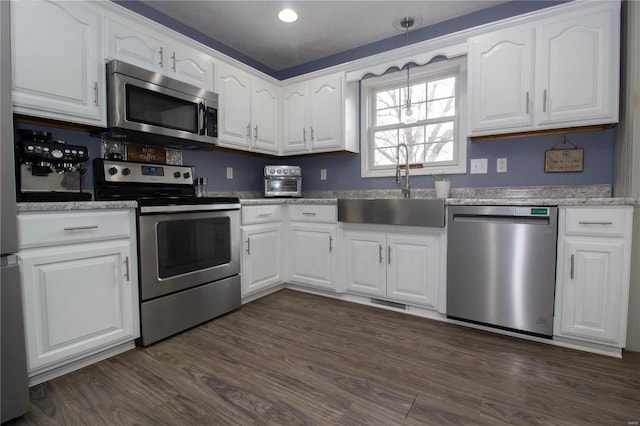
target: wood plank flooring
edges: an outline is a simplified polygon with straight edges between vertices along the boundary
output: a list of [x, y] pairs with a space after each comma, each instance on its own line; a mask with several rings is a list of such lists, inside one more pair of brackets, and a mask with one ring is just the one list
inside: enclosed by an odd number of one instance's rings
[[22, 425], [228, 425], [446, 425], [489, 425], [512, 424], [558, 425], [637, 425], [640, 420], [640, 353], [627, 352], [622, 360], [516, 339], [398, 313], [288, 290], [284, 290], [253, 302], [232, 313], [147, 348], [139, 348], [31, 388], [31, 412], [11, 424]]

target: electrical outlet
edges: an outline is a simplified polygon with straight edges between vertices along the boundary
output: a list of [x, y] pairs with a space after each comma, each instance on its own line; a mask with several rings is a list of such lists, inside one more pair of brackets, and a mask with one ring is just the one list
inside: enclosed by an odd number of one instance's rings
[[497, 161], [496, 165], [496, 169], [497, 173], [506, 173], [507, 171], [507, 158], [498, 158]]
[[320, 179], [322, 180], [326, 180], [327, 178], [327, 170], [325, 169], [321, 169], [320, 172], [321, 172], [320, 175]]
[[484, 158], [482, 159], [471, 159], [470, 162], [470, 174], [486, 174], [488, 169], [488, 159]]
[[227, 167], [226, 170], [226, 175], [227, 179], [233, 179], [233, 168], [231, 167]]

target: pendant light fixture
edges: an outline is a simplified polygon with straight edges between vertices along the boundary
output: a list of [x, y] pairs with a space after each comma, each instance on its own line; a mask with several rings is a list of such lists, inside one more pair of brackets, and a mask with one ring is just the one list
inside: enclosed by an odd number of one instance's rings
[[[413, 113], [411, 101], [410, 84], [410, 64], [408, 63], [406, 64], [407, 72], [407, 91], [406, 108], [405, 113], [406, 117], [412, 117]], [[399, 23], [401, 27], [405, 29], [406, 39], [406, 45], [409, 46], [409, 29], [413, 26], [415, 22], [415, 18], [411, 17], [404, 17]]]

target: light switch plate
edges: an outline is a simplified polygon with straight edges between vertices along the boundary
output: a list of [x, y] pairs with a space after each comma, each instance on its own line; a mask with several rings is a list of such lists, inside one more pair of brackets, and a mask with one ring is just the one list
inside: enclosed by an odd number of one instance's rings
[[496, 165], [496, 169], [497, 173], [506, 173], [507, 171], [507, 158], [498, 158], [497, 161]]
[[482, 159], [471, 159], [470, 162], [470, 174], [486, 174], [488, 169], [488, 159], [484, 158]]
[[327, 178], [327, 170], [325, 169], [321, 169], [321, 173], [320, 178], [322, 180], [326, 180]]
[[227, 167], [226, 170], [226, 175], [227, 179], [233, 179], [233, 168], [231, 167]]

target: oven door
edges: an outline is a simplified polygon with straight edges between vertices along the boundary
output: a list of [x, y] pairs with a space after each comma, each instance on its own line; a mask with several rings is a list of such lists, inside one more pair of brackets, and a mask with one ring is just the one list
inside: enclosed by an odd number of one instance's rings
[[141, 299], [143, 301], [212, 282], [239, 274], [240, 270], [240, 249], [239, 210], [219, 210], [215, 211], [148, 214], [141, 213], [139, 217], [139, 256]]
[[265, 197], [301, 197], [302, 194], [301, 189], [301, 178], [289, 177], [265, 177], [264, 194]]

